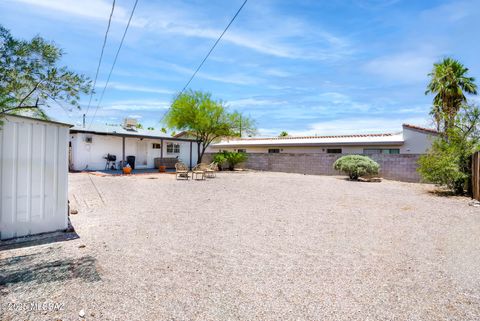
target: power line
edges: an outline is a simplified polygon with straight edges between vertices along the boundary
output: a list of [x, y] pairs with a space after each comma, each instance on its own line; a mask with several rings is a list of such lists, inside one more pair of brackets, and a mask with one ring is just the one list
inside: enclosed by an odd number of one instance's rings
[[191, 82], [201, 68], [210, 55], [230, 26], [236, 18], [247, 2], [249, 0], [245, 0], [228, 24], [217, 40], [216, 40], [214, 44], [208, 52], [207, 54], [195, 71], [186, 84], [183, 88], [179, 95], [182, 94]]
[[[217, 39], [204, 58], [190, 78], [186, 84], [177, 96], [177, 97], [181, 95], [189, 85], [203, 65], [213, 51], [214, 49], [217, 45], [236, 18], [247, 2], [249, 0], [245, 0], [232, 18], [226, 27]], [[167, 110], [163, 115], [159, 123], [163, 123], [162, 122], [169, 110], [168, 108]]]
[[109, 73], [104, 87], [100, 96], [98, 104], [96, 108], [93, 116], [90, 123], [89, 128], [90, 129], [102, 101], [107, 87], [114, 69], [116, 63], [121, 49], [128, 30], [133, 16], [139, 0], [135, 0], [135, 3], [132, 10], [127, 24], [122, 37], [121, 40], [120, 44], [118, 48], [111, 68]]
[[100, 68], [103, 57], [104, 51], [106, 45], [108, 34], [110, 28], [111, 22], [115, 7], [115, 0], [113, 0], [112, 6], [108, 22], [106, 31], [104, 37], [103, 43], [99, 60], [96, 71], [91, 94], [89, 100], [88, 106], [85, 114], [88, 114], [91, 104], [97, 80], [99, 73]]

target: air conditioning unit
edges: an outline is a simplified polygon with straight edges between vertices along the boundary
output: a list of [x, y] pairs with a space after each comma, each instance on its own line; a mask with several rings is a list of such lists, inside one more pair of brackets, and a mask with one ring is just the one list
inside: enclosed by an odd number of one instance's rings
[[93, 137], [91, 136], [86, 136], [85, 139], [85, 143], [92, 143], [93, 141]]
[[136, 119], [132, 118], [125, 118], [124, 121], [124, 128], [136, 128], [136, 127], [138, 123]]

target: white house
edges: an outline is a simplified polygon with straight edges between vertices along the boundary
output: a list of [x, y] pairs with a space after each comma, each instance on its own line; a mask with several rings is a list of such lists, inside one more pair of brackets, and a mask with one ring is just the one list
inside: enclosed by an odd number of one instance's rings
[[141, 169], [156, 168], [155, 159], [175, 162], [175, 159], [181, 161], [191, 167], [197, 164], [197, 155], [198, 143], [193, 139], [173, 137], [158, 130], [150, 130], [137, 128], [135, 120], [130, 119], [126, 119], [123, 126], [117, 125], [108, 125], [76, 126], [70, 129], [70, 169], [75, 171], [90, 170], [105, 170], [107, 163], [105, 158], [108, 154], [116, 156], [116, 163], [117, 169], [120, 161], [125, 160], [130, 156], [135, 156], [135, 169]]
[[4, 123], [0, 131], [0, 239], [6, 239], [28, 235], [68, 229], [68, 150], [69, 124], [42, 120], [21, 116], [8, 115], [3, 119]]
[[246, 138], [225, 140], [211, 145], [208, 152], [213, 153], [223, 150], [234, 151], [238, 151], [250, 153], [318, 153], [341, 154], [424, 154], [430, 147], [432, 142], [432, 138], [438, 135], [438, 132], [434, 130], [406, 124], [403, 124], [403, 131], [396, 133], [370, 134], [338, 135], [324, 136], [281, 137], [265, 138]]

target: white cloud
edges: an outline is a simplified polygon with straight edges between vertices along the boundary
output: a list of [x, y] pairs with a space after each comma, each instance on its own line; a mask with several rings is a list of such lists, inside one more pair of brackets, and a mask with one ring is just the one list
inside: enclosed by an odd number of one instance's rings
[[[167, 94], [172, 94], [175, 92], [173, 91], [168, 89], [153, 87], [141, 86], [115, 82], [109, 82], [107, 89], [123, 90], [127, 91], [140, 92], [150, 93]], [[97, 82], [96, 87], [101, 88], [105, 87], [105, 82]]]
[[417, 51], [410, 51], [381, 57], [371, 60], [365, 65], [363, 69], [368, 72], [385, 78], [390, 80], [406, 82], [425, 82], [428, 74], [431, 70], [434, 62], [438, 60], [437, 56], [429, 52], [419, 50]]
[[244, 98], [246, 99], [241, 99], [233, 100], [228, 102], [228, 105], [232, 107], [240, 107], [259, 106], [264, 106], [281, 105], [286, 104], [289, 102], [282, 100], [262, 99], [248, 98]]
[[351, 118], [336, 119], [309, 124], [306, 130], [288, 131], [292, 135], [327, 135], [350, 134], [373, 133], [388, 133], [400, 131], [402, 123], [407, 123], [422, 126], [429, 126], [431, 121], [428, 116], [424, 117], [409, 117], [405, 118], [387, 117]]
[[169, 108], [170, 102], [166, 101], [156, 100], [144, 100], [140, 99], [138, 100], [126, 100], [114, 101], [106, 104], [101, 108], [104, 110], [127, 111], [135, 111], [139, 112], [146, 111], [154, 111], [165, 110]]
[[[110, 14], [112, 5], [111, 1], [101, 0], [84, 0], [80, 1], [74, 0], [16, 0], [14, 1], [26, 4], [46, 9], [49, 12], [62, 12], [60, 13], [91, 19], [107, 20]], [[117, 4], [116, 4], [112, 20], [119, 22], [126, 23], [130, 14], [131, 7], [126, 9]], [[137, 17], [133, 17], [131, 24], [132, 26], [141, 27], [145, 26], [147, 21]]]

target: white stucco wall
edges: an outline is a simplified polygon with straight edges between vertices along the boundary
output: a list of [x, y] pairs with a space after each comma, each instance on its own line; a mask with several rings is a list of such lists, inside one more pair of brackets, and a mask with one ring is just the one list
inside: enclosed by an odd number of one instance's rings
[[[76, 171], [87, 170], [103, 170], [106, 162], [104, 158], [108, 153], [116, 156], [119, 162], [122, 158], [122, 138], [113, 136], [101, 135], [82, 133], [70, 134], [71, 150], [71, 169]], [[160, 143], [160, 139], [152, 139], [128, 138], [125, 139], [125, 157], [131, 155], [136, 156], [136, 168], [154, 168], [154, 158], [160, 157], [161, 153], [161, 149], [153, 149], [153, 143]], [[164, 138], [163, 151], [163, 157], [177, 157], [188, 166], [190, 162], [190, 142], [172, 141]], [[167, 153], [167, 143], [171, 142], [180, 144], [180, 153]], [[140, 147], [139, 144], [146, 144], [146, 162], [141, 162], [141, 158], [139, 154]], [[192, 143], [192, 164], [195, 165], [197, 158], [197, 143]], [[92, 137], [92, 143], [85, 142], [86, 137]]]
[[207, 152], [214, 153], [222, 150], [235, 151], [240, 148], [241, 149], [246, 149], [247, 153], [268, 153], [268, 149], [275, 148], [280, 148], [282, 153], [327, 153], [327, 149], [335, 149], [342, 148], [342, 153], [351, 154], [359, 154], [363, 153], [363, 148], [382, 148], [401, 149], [401, 146], [395, 146], [327, 146], [297, 147], [293, 146], [289, 147], [282, 146], [262, 147], [244, 147], [238, 146], [234, 148], [226, 148], [210, 147]]
[[430, 147], [435, 136], [427, 132], [406, 127], [403, 127], [403, 135], [404, 143], [401, 145], [366, 145], [344, 146], [340, 145], [318, 146], [277, 146], [273, 145], [268, 147], [264, 146], [243, 146], [239, 145], [226, 148], [227, 147], [217, 147], [213, 145], [208, 148], [207, 152], [211, 153], [215, 153], [221, 150], [235, 151], [238, 149], [246, 149], [247, 153], [268, 153], [268, 149], [273, 148], [280, 148], [282, 153], [326, 153], [328, 149], [341, 148], [343, 154], [361, 154], [365, 148], [382, 149], [400, 149], [400, 154], [425, 154]]
[[423, 154], [427, 152], [431, 145], [435, 137], [434, 135], [429, 133], [409, 128], [410, 127], [403, 127], [403, 134], [405, 143], [402, 147], [400, 152], [403, 154]]

